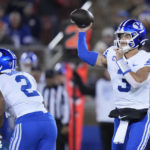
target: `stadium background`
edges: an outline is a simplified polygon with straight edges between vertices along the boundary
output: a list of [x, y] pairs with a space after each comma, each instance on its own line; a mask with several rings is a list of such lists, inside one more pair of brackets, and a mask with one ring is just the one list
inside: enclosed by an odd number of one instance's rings
[[[39, 63], [43, 72], [47, 69], [52, 68], [57, 62], [61, 61], [77, 64], [81, 63], [77, 56], [76, 49], [76, 44], [72, 43], [72, 38], [74, 42], [77, 38], [77, 32], [75, 28], [69, 26], [72, 26], [69, 16], [70, 12], [77, 8], [79, 8], [84, 5], [88, 1], [84, 0], [0, 0], [0, 47], [4, 47], [13, 50], [16, 54], [19, 60], [21, 54], [25, 51], [31, 51], [36, 53], [39, 59]], [[103, 30], [107, 27], [115, 30], [117, 25], [124, 19], [133, 18], [141, 19], [144, 23], [147, 29], [148, 39], [150, 35], [150, 0], [106, 0], [91, 0], [92, 4], [89, 10], [93, 13], [94, 17], [94, 23], [89, 40], [90, 49], [98, 50], [98, 43], [102, 41], [103, 42], [105, 41], [104, 36], [106, 35], [111, 36], [109, 30]], [[83, 127], [82, 150], [97, 150], [101, 148], [101, 144], [103, 144], [99, 142], [99, 138], [98, 130], [95, 113], [95, 104], [93, 98], [89, 97], [85, 97]], [[17, 38], [12, 35], [13, 30], [11, 27], [9, 18], [12, 13], [17, 11], [21, 16], [21, 21], [20, 26], [27, 26], [31, 32], [27, 35], [31, 40], [27, 41], [23, 41], [18, 44]], [[87, 79], [87, 84], [91, 86], [95, 86], [96, 81], [102, 76], [100, 72], [104, 69], [102, 68], [93, 67], [88, 66]], [[64, 36], [60, 42], [54, 47], [50, 44], [51, 42], [60, 32], [63, 33]], [[29, 9], [25, 14], [25, 8], [30, 8], [32, 13], [28, 13]], [[146, 50], [149, 51], [150, 50], [149, 45], [146, 45]], [[6, 35], [5, 41], [1, 39]], [[4, 29], [6, 33], [2, 33]], [[18, 37], [21, 38], [19, 34], [18, 33]], [[19, 61], [18, 63], [18, 69], [19, 67]], [[7, 39], [9, 36], [10, 40]]]

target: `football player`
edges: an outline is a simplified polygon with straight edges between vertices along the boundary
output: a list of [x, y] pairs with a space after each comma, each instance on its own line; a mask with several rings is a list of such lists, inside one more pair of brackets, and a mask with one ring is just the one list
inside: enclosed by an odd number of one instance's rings
[[16, 123], [13, 135], [10, 142], [9, 149], [10, 150], [47, 150], [52, 149], [50, 150], [55, 150], [56, 141], [57, 133], [56, 124], [52, 116], [48, 113], [43, 104], [43, 98], [37, 90], [37, 85], [34, 79], [30, 74], [23, 72], [19, 72], [15, 71], [16, 63], [16, 58], [15, 54], [11, 51], [6, 49], [0, 49], [0, 119], [1, 123], [3, 122], [4, 106], [5, 104], [5, 110], [16, 117]]
[[88, 51], [86, 40], [86, 32], [92, 27], [92, 23], [87, 27], [83, 28], [79, 28], [78, 49], [78, 56], [84, 61], [93, 66], [95, 65], [102, 66], [107, 66], [108, 71], [110, 75], [115, 97], [115, 103], [116, 109], [112, 110], [109, 116], [115, 118], [114, 125], [114, 133], [112, 143], [112, 150], [124, 150], [122, 149], [131, 150], [145, 150], [147, 147], [150, 134], [150, 124], [149, 101], [150, 97], [149, 93], [150, 89], [149, 79], [150, 67], [150, 53], [143, 50], [139, 50], [145, 43], [146, 39], [145, 37], [146, 33], [145, 28], [140, 21], [132, 19], [128, 19], [121, 23], [115, 33], [116, 37], [114, 46], [109, 47], [106, 51], [102, 54], [92, 51]]
[[22, 53], [22, 54], [20, 58], [20, 70], [26, 72], [31, 73], [32, 69], [32, 67], [37, 67], [38, 63], [38, 59], [37, 55], [33, 52], [26, 52]]

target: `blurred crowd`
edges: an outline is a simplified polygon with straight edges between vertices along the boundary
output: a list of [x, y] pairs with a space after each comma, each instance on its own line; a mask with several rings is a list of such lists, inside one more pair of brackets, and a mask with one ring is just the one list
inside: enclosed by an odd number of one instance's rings
[[[69, 19], [69, 15], [71, 11], [82, 6], [87, 0], [80, 0], [82, 1], [76, 0], [71, 1], [69, 0], [35, 0], [1, 0], [0, 3], [0, 45], [12, 45], [16, 47], [20, 47], [22, 45], [33, 45], [42, 44], [47, 45], [57, 34], [61, 29], [62, 22]], [[93, 34], [96, 38], [92, 39], [93, 48], [94, 47], [97, 49], [104, 49], [112, 43], [111, 39], [114, 35], [114, 32], [119, 23], [126, 19], [130, 18], [134, 18], [138, 19], [143, 22], [143, 23], [146, 28], [147, 34], [148, 39], [150, 35], [150, 28], [149, 30], [150, 20], [150, 4], [149, 0], [124, 0], [120, 2], [119, 0], [111, 1], [113, 0], [108, 0], [104, 2], [100, 0], [101, 1], [93, 1], [93, 5], [91, 9], [90, 9], [93, 13], [95, 17], [95, 25], [93, 28]], [[148, 43], [145, 48], [149, 47]]]
[[71, 0], [17, 0], [1, 0], [0, 3], [0, 44], [11, 44], [15, 46], [15, 47], [19, 47], [20, 45], [39, 44], [48, 44], [57, 33], [59, 32], [61, 20], [66, 18], [67, 17], [68, 17], [70, 11], [81, 6], [84, 2], [84, 0], [81, 1], [77, 0], [69, 1]]
[[[0, 3], [0, 44], [11, 44], [17, 47], [22, 45], [41, 44], [47, 44], [54, 38], [56, 34], [60, 31], [62, 22], [68, 19], [71, 11], [82, 6], [87, 0], [80, 0], [82, 1], [76, 0], [71, 1], [69, 0], [10, 0], [1, 0]], [[93, 5], [91, 9], [93, 11], [95, 18], [95, 25], [93, 34], [95, 33], [96, 36], [104, 41], [101, 46], [104, 47], [108, 44], [105, 38], [107, 36], [111, 36], [119, 23], [126, 19], [130, 18], [134, 18], [138, 19], [143, 22], [147, 30], [147, 36], [150, 37], [150, 31], [149, 27], [150, 23], [150, 4], [149, 0], [124, 0], [120, 2], [119, 0], [111, 1], [113, 0], [108, 0], [104, 2], [100, 0], [101, 1], [93, 1]], [[97, 37], [94, 41], [94, 45], [98, 41]], [[110, 28], [112, 29], [110, 32]]]
[[[127, 19], [133, 18], [138, 20], [142, 22], [146, 29], [147, 33], [147, 39], [149, 39], [150, 37], [150, 27], [149, 29], [150, 23], [150, 1], [148, 0], [125, 0], [121, 1], [117, 0], [113, 1], [114, 0], [107, 0], [103, 5], [101, 0], [96, 2], [97, 3], [96, 10], [94, 10], [95, 22], [95, 28], [93, 32], [94, 36], [98, 38], [93, 39], [93, 47], [95, 48], [94, 50], [102, 51], [108, 47], [113, 44], [113, 39], [114, 41], [115, 35], [114, 34], [117, 27], [120, 23], [121, 22]], [[148, 51], [150, 51], [150, 46], [148, 41], [147, 43], [143, 49], [145, 49]]]

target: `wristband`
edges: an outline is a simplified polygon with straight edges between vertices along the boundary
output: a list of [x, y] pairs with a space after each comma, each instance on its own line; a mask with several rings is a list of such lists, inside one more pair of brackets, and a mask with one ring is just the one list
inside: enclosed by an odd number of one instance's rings
[[116, 61], [117, 64], [121, 70], [123, 74], [124, 75], [131, 71], [131, 70], [126, 62], [126, 60], [125, 62], [123, 58], [120, 58], [120, 59]]

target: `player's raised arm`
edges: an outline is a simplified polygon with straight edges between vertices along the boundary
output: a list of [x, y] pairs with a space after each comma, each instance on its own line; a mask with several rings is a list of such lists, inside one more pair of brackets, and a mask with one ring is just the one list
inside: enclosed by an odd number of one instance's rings
[[79, 28], [79, 34], [78, 43], [78, 47], [77, 49], [79, 58], [90, 65], [95, 66], [93, 65], [104, 66], [102, 65], [106, 64], [106, 58], [101, 54], [97, 52], [93, 51], [89, 51], [87, 46], [86, 39], [86, 32], [91, 28], [92, 24], [92, 22], [88, 27], [84, 28]]
[[95, 65], [101, 66], [106, 65], [106, 59], [103, 55], [93, 51], [88, 51], [87, 43], [86, 42], [86, 32], [91, 28], [94, 21], [94, 17], [91, 12], [87, 11], [89, 10], [79, 9], [77, 9], [73, 11], [70, 16], [71, 17], [71, 21], [76, 24], [79, 30], [78, 46], [77, 51], [78, 49], [78, 54], [79, 58], [90, 65], [94, 66]]

